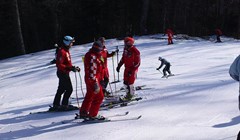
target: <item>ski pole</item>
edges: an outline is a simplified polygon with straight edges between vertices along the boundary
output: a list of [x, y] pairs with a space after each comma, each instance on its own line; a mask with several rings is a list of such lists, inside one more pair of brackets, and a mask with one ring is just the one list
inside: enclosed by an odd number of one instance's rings
[[163, 75], [163, 74], [159, 69], [158, 71]]
[[80, 84], [81, 89], [83, 97], [84, 99], [85, 96], [83, 90], [82, 84], [82, 80], [80, 72], [79, 71]]
[[111, 91], [112, 97], [113, 95], [113, 91], [110, 83], [108, 83]]
[[[119, 51], [118, 46], [116, 47], [117, 53], [117, 65], [119, 62]], [[118, 83], [119, 81], [119, 71], [118, 73]]]
[[115, 71], [114, 60], [114, 56], [112, 56], [112, 60], [113, 68], [114, 82], [115, 86], [115, 92], [116, 90], [116, 83], [115, 80], [116, 82], [115, 75]]
[[76, 96], [78, 107], [79, 109], [80, 107], [79, 100], [77, 92], [77, 78], [76, 73], [75, 71], [75, 75], [76, 85]]

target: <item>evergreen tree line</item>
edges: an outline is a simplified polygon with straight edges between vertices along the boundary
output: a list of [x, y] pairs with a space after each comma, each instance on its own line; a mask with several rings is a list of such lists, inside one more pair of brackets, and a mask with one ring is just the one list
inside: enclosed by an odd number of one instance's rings
[[54, 48], [54, 43], [60, 43], [64, 35], [69, 35], [74, 36], [76, 40], [76, 44], [81, 44], [91, 42], [100, 36], [104, 36], [107, 38], [116, 38], [123, 37], [129, 34], [136, 35], [164, 33], [166, 28], [170, 28], [176, 33], [186, 34], [194, 36], [200, 36], [213, 35], [216, 28], [222, 29], [224, 35], [240, 38], [240, 0], [127, 0], [43, 0], [0, 0], [0, 28], [1, 44], [0, 59]]

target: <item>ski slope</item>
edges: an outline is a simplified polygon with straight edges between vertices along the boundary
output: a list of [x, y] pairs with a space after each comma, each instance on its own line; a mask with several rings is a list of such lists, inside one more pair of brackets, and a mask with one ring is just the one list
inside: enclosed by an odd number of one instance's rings
[[[25, 140], [51, 140], [56, 139], [61, 140], [65, 139], [78, 140], [170, 140], [235, 140], [240, 129], [240, 119], [238, 107], [238, 96], [239, 84], [230, 78], [228, 72], [230, 65], [239, 54], [240, 41], [226, 37], [222, 37], [223, 43], [216, 43], [212, 40], [205, 40], [193, 37], [188, 40], [182, 39], [175, 39], [173, 45], [167, 45], [167, 40], [156, 38], [163, 36], [160, 34], [151, 36], [135, 37], [135, 43], [141, 54], [141, 64], [135, 85], [147, 85], [150, 90], [142, 90], [136, 91], [137, 95], [144, 98], [143, 100], [133, 103], [129, 106], [100, 111], [100, 115], [110, 116], [114, 114], [129, 111], [129, 115], [124, 117], [143, 116], [138, 120], [119, 121], [94, 124], [85, 124], [73, 122], [63, 124], [60, 122], [73, 119], [75, 115], [78, 111], [38, 114], [28, 114], [32, 112], [47, 110], [49, 105], [51, 105], [57, 89], [58, 83], [55, 66], [51, 66], [47, 65], [54, 57], [55, 50], [49, 50], [7, 59], [0, 61], [0, 140], [20, 139]], [[91, 44], [85, 44], [83, 45], [74, 46], [70, 49], [73, 64], [78, 66], [82, 69], [80, 77], [84, 78], [84, 71], [82, 58], [91, 46]], [[155, 69], [161, 64], [158, 60], [159, 55], [171, 62], [171, 70], [176, 76], [170, 77], [166, 79], [161, 78], [162, 74]], [[77, 79], [77, 84], [75, 78], [75, 73], [70, 73], [74, 90], [72, 96], [76, 98], [76, 90], [79, 97], [83, 96], [81, 91], [79, 75], [76, 75]], [[106, 44], [109, 51], [115, 50], [118, 44], [121, 55], [123, 48], [123, 41], [118, 41], [114, 39], [108, 39]], [[114, 80], [113, 71], [117, 65], [117, 58], [109, 59], [110, 82]], [[123, 66], [120, 71], [120, 82], [115, 85], [111, 85], [113, 91], [122, 88]], [[76, 99], [69, 100], [73, 105], [77, 105]], [[83, 90], [85, 95], [85, 83], [82, 81]], [[115, 71], [115, 79], [117, 79], [117, 74]], [[79, 100], [81, 105], [82, 100]]]

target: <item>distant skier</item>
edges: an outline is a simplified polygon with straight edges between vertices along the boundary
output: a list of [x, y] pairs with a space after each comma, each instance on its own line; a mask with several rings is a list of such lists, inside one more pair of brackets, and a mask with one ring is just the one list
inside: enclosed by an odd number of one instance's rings
[[222, 42], [220, 38], [221, 34], [222, 36], [222, 31], [220, 29], [216, 29], [215, 32], [217, 41], [215, 42], [217, 43]]
[[134, 84], [136, 77], [138, 69], [140, 65], [141, 60], [140, 59], [140, 54], [139, 50], [135, 47], [134, 43], [134, 39], [130, 37], [126, 37], [124, 40], [124, 51], [122, 55], [122, 57], [116, 69], [117, 72], [120, 72], [120, 69], [123, 64], [124, 64], [125, 68], [124, 73], [124, 83], [123, 83], [125, 87], [126, 92], [126, 96], [122, 99], [125, 100], [131, 100], [134, 96], [135, 93], [134, 88]]
[[[72, 93], [73, 89], [71, 81], [69, 74], [70, 71], [77, 72], [75, 71], [80, 71], [80, 68], [72, 65], [71, 58], [69, 50], [72, 46], [74, 41], [75, 41], [73, 37], [69, 36], [65, 36], [63, 40], [63, 44], [61, 48], [58, 50], [56, 60], [57, 72], [57, 76], [59, 79], [59, 83], [56, 95], [55, 96], [53, 103], [53, 107], [52, 107], [48, 110], [53, 111], [70, 110], [77, 109], [77, 108], [73, 106], [68, 104], [69, 103], [69, 99]], [[62, 94], [63, 94], [62, 104], [60, 106], [60, 102]]]
[[[230, 76], [235, 80], [239, 82], [240, 78], [240, 55], [236, 58], [235, 59], [231, 65], [229, 71]], [[238, 99], [239, 101], [238, 106], [240, 112], [240, 86], [239, 88], [239, 94]]]
[[97, 40], [100, 41], [102, 43], [103, 49], [101, 52], [103, 59], [104, 66], [103, 67], [103, 80], [99, 82], [101, 82], [101, 85], [103, 89], [104, 96], [107, 97], [111, 94], [108, 90], [107, 92], [107, 88], [109, 81], [109, 74], [108, 67], [107, 58], [112, 57], [114, 56], [117, 50], [110, 53], [108, 51], [105, 45], [105, 38], [103, 37], [101, 37]]
[[166, 33], [168, 36], [168, 45], [173, 44], [172, 37], [173, 39], [173, 31], [171, 29], [167, 29], [166, 32]]
[[[164, 64], [165, 66], [163, 70], [163, 74], [162, 78], [167, 78], [167, 76], [171, 76], [175, 75], [171, 73], [170, 69], [171, 65], [170, 62], [169, 62], [165, 59], [161, 57], [160, 56], [158, 60], [162, 62], [161, 63], [159, 67], [157, 68], [156, 69], [156, 70], [160, 70], [163, 66]], [[167, 71], [169, 74], [170, 75], [167, 75]]]

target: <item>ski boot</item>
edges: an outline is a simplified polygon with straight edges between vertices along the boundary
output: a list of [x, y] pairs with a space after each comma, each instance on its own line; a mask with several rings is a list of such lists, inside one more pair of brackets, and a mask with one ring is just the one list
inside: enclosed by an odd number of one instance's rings
[[59, 111], [60, 107], [61, 106], [55, 105], [51, 106], [50, 105], [49, 111], [55, 112], [53, 111]]
[[75, 119], [84, 119], [84, 120], [88, 118], [89, 118], [89, 117], [88, 113], [84, 111], [85, 112], [81, 112], [78, 114], [76, 113]]
[[167, 78], [167, 75], [164, 75], [160, 78]]
[[71, 105], [61, 105], [59, 109], [59, 111], [65, 111], [78, 110], [79, 108], [75, 106]]
[[106, 118], [105, 117], [101, 115], [98, 115], [94, 117], [89, 117], [90, 122], [92, 120], [106, 120]]
[[107, 91], [109, 90], [104, 90], [104, 97], [111, 97], [111, 92]]
[[120, 101], [123, 102], [129, 101], [135, 96], [129, 93], [126, 94], [128, 95], [125, 95], [122, 99], [120, 96]]

